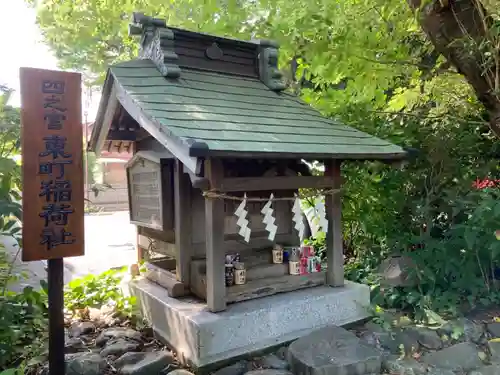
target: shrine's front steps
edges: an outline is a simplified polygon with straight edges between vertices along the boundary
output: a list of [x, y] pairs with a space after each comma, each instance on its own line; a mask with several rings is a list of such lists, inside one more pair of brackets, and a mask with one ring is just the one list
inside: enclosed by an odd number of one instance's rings
[[206, 305], [192, 298], [175, 299], [170, 297], [164, 288], [145, 279], [136, 279], [130, 283], [131, 294], [136, 295], [142, 311], [147, 320], [151, 322], [157, 335], [174, 349], [182, 362], [198, 368], [278, 345], [308, 334], [314, 330], [333, 325], [340, 326], [368, 318], [369, 290], [367, 286], [346, 281], [346, 286], [339, 288], [321, 286], [247, 301], [229, 305], [226, 311], [215, 314], [207, 311]]

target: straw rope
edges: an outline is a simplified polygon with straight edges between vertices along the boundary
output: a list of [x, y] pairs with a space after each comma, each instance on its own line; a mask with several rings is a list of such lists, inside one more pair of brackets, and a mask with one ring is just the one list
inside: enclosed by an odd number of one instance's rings
[[[268, 197], [264, 198], [254, 197], [242, 197], [227, 195], [229, 194], [219, 193], [215, 190], [211, 190], [203, 192], [203, 196], [210, 199], [219, 199], [237, 201], [242, 201], [246, 199], [247, 202], [267, 202], [271, 199]], [[339, 193], [341, 189], [328, 189], [330, 190], [325, 190], [319, 193], [309, 194], [300, 194], [293, 197], [273, 197], [271, 201], [294, 201], [297, 197], [301, 199], [316, 198], [320, 196], [329, 195], [333, 195]]]

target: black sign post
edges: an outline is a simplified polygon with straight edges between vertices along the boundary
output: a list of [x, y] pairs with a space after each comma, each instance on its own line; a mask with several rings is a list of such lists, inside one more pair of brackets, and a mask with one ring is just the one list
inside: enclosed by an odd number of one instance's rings
[[63, 258], [48, 259], [48, 292], [49, 314], [49, 369], [50, 375], [65, 375], [65, 341], [64, 318], [64, 267]]

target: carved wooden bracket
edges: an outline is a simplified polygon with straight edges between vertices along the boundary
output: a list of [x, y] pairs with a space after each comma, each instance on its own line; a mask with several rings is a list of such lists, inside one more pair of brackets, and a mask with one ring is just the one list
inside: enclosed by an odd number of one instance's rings
[[276, 42], [265, 40], [254, 41], [259, 45], [259, 52], [258, 56], [259, 62], [259, 73], [260, 79], [266, 86], [275, 91], [282, 91], [287, 87], [283, 77], [283, 73], [278, 68], [278, 59], [279, 53], [278, 51], [279, 47]]
[[181, 70], [177, 63], [178, 57], [174, 50], [174, 34], [171, 30], [167, 28], [164, 20], [153, 18], [140, 13], [133, 13], [133, 23], [129, 27], [129, 36], [141, 35], [139, 58], [144, 59], [149, 59], [153, 61], [162, 75], [168, 78], [180, 78]]

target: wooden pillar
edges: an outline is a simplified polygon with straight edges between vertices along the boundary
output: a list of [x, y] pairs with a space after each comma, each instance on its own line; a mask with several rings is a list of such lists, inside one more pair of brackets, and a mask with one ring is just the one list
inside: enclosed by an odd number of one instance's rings
[[[206, 259], [207, 295], [207, 302], [209, 310], [213, 312], [222, 311], [226, 309], [225, 290], [225, 262], [224, 239], [224, 221], [225, 217], [224, 208], [224, 200], [215, 198], [205, 198], [205, 213]], [[210, 159], [205, 162], [205, 176], [208, 177], [212, 189], [218, 186], [223, 176], [223, 169], [221, 161], [216, 159]]]
[[[343, 238], [341, 216], [341, 192], [334, 194], [328, 194], [325, 198], [325, 203], [326, 217], [328, 221], [328, 228], [326, 240], [327, 250], [327, 284], [335, 287], [344, 285], [344, 270], [343, 247]], [[331, 189], [341, 189], [341, 160], [327, 160], [325, 163], [325, 176], [332, 177], [332, 185]]]
[[176, 159], [174, 179], [174, 190], [175, 224], [176, 278], [185, 285], [189, 285], [190, 279], [190, 264], [192, 255], [191, 230], [191, 184], [188, 175], [184, 173], [182, 162]]
[[137, 236], [136, 234], [137, 250], [137, 254], [138, 264], [140, 264], [143, 260], [144, 256], [142, 246], [141, 248], [140, 243], [139, 236], [140, 236], [139, 232], [139, 228], [140, 227], [136, 226]]

